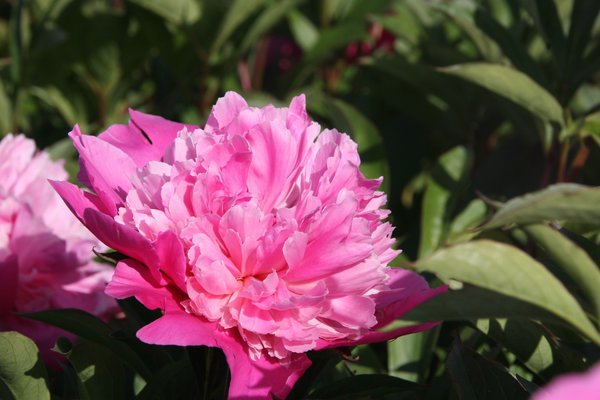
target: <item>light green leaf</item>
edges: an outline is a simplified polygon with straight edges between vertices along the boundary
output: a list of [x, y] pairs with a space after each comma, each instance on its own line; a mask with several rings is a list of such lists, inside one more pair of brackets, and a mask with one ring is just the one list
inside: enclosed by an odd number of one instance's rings
[[455, 243], [459, 241], [467, 241], [478, 233], [475, 228], [485, 220], [488, 208], [485, 203], [480, 199], [474, 199], [455, 217], [450, 226], [449, 231], [448, 243]]
[[569, 276], [581, 289], [594, 308], [596, 319], [600, 322], [600, 292], [598, 289], [600, 286], [600, 269], [585, 251], [559, 232], [551, 227], [543, 224], [536, 224], [523, 227], [528, 236], [532, 239], [549, 255], [556, 265], [566, 272]]
[[287, 14], [289, 10], [296, 6], [301, 0], [281, 0], [266, 8], [259, 16], [258, 16], [250, 28], [245, 32], [244, 39], [240, 47], [241, 51], [244, 52], [249, 49], [252, 45], [256, 44], [257, 40], [282, 19]]
[[399, 337], [394, 340], [387, 343], [388, 365], [388, 373], [393, 376], [419, 383], [424, 383], [429, 369], [431, 359], [439, 334], [439, 326], [429, 330], [409, 335]]
[[562, 126], [564, 124], [562, 108], [556, 99], [542, 87], [526, 75], [511, 67], [487, 63], [465, 63], [439, 69], [439, 71], [460, 77], [483, 87], [501, 96], [505, 97], [528, 110], [543, 120], [554, 122]]
[[166, 20], [175, 24], [192, 24], [200, 18], [201, 14], [201, 3], [194, 0], [132, 0], [130, 1], [158, 15]]
[[39, 354], [38, 348], [32, 340], [16, 332], [2, 332], [0, 335], [0, 398], [8, 400], [50, 400], [50, 394], [46, 385], [47, 378], [47, 373]]
[[511, 297], [531, 304], [548, 311], [569, 324], [585, 336], [600, 344], [600, 335], [579, 304], [559, 280], [555, 277], [541, 264], [517, 248], [501, 243], [485, 240], [480, 240], [453, 246], [437, 251], [431, 256], [417, 262], [416, 266], [418, 270], [432, 272], [445, 282], [449, 282], [453, 280], [473, 285]]
[[600, 226], [600, 188], [586, 186], [575, 184], [556, 184], [545, 189], [512, 199], [504, 204], [498, 211], [482, 228], [491, 229], [511, 224], [529, 224], [552, 220], [585, 223], [592, 226]]
[[235, 0], [228, 9], [227, 13], [224, 18], [212, 47], [212, 52], [216, 52], [227, 40], [234, 31], [250, 17], [261, 8], [262, 8], [266, 0], [255, 0], [251, 1], [245, 0]]
[[13, 118], [12, 113], [12, 106], [4, 85], [1, 79], [0, 81], [0, 137], [4, 136], [5, 134], [9, 133], [12, 128], [12, 122]]
[[444, 243], [447, 236], [450, 219], [458, 193], [461, 187], [470, 163], [470, 156], [466, 148], [459, 146], [447, 152], [440, 157], [431, 174], [424, 195], [421, 223], [421, 231], [419, 251], [419, 257], [426, 256]]
[[302, 13], [296, 10], [291, 10], [287, 16], [291, 32], [295, 40], [302, 49], [306, 51], [313, 47], [317, 41], [319, 36], [319, 31], [309, 19]]

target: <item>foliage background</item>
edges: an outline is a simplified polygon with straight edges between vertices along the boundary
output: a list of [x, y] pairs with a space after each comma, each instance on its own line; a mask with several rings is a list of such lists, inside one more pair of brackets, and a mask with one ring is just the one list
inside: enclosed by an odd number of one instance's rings
[[[296, 387], [291, 398], [341, 398], [524, 399], [559, 373], [584, 370], [600, 358], [600, 269], [600, 190], [593, 187], [600, 183], [600, 4], [597, 0], [204, 0], [15, 0], [0, 2], [0, 132], [24, 132], [65, 162], [74, 177], [77, 163], [66, 134], [76, 122], [87, 132], [98, 133], [113, 123], [126, 123], [128, 107], [186, 122], [202, 124], [216, 99], [229, 89], [240, 92], [252, 105], [285, 105], [292, 96], [305, 92], [310, 114], [323, 125], [350, 133], [359, 145], [365, 175], [383, 177], [402, 255], [393, 264], [423, 271], [433, 284], [448, 283], [452, 291], [411, 313], [406, 320], [445, 320], [439, 328], [390, 342], [345, 351], [311, 355], [314, 365]], [[30, 375], [15, 370], [2, 354], [35, 362], [35, 349], [22, 337], [3, 334], [0, 344], [0, 387], [7, 398], [87, 398], [222, 398], [228, 373], [219, 351], [200, 348], [154, 348], [135, 341], [135, 329], [154, 316], [130, 300], [121, 304], [129, 319], [108, 326], [74, 311], [44, 312], [31, 316], [76, 332], [82, 339], [75, 344], [62, 341], [56, 346], [70, 361], [59, 370]]]

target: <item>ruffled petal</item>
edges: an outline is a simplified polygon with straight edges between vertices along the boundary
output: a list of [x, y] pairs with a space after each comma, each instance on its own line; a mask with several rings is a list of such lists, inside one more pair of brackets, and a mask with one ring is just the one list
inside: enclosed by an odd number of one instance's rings
[[80, 171], [78, 175], [79, 180], [95, 191], [98, 196], [111, 216], [116, 215], [118, 207], [122, 205], [128, 192], [132, 188], [131, 179], [136, 173], [136, 165], [128, 155], [116, 147], [94, 136], [82, 135], [77, 124], [69, 135], [72, 139], [75, 147], [79, 151], [80, 161]]
[[183, 247], [177, 236], [171, 231], [166, 231], [160, 233], [153, 245], [159, 260], [159, 267], [172, 281], [179, 289], [185, 291], [185, 284], [187, 263]]

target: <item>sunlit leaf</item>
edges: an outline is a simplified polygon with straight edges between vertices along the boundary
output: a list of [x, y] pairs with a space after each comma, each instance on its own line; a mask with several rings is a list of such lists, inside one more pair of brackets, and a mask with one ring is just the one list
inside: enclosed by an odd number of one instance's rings
[[448, 282], [454, 280], [477, 286], [481, 288], [493, 291], [531, 304], [544, 309], [568, 323], [584, 335], [600, 344], [600, 335], [579, 304], [559, 280], [550, 273], [544, 266], [515, 247], [500, 243], [487, 240], [480, 240], [444, 248], [436, 252], [430, 256], [417, 262], [416, 267], [420, 270], [434, 273], [444, 281]]
[[438, 69], [441, 71], [468, 80], [512, 101], [528, 110], [535, 115], [543, 120], [551, 121], [563, 126], [563, 118], [561, 106], [555, 98], [543, 88], [526, 75], [519, 71], [507, 66], [485, 63], [466, 63]]
[[40, 357], [38, 348], [32, 340], [16, 332], [2, 332], [0, 335], [0, 398], [8, 400], [50, 400], [50, 395], [47, 385], [47, 373], [43, 363]]

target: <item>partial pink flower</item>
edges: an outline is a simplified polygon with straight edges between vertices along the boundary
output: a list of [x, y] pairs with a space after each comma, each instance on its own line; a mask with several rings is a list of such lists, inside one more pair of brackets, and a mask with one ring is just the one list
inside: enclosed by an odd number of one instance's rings
[[387, 197], [377, 189], [382, 179], [368, 180], [360, 173], [357, 146], [346, 134], [320, 128], [306, 113], [304, 96], [295, 97], [288, 108], [250, 108], [239, 95], [229, 92], [217, 102], [203, 130], [133, 111], [129, 125], [115, 125], [97, 137], [82, 135], [77, 126], [70, 134], [80, 154], [81, 179], [94, 193], [85, 192], [66, 182], [54, 182], [54, 186], [80, 220], [106, 244], [131, 258], [120, 262], [106, 292], [119, 299], [134, 296], [148, 308], [161, 308], [164, 316], [139, 330], [137, 336], [146, 343], [169, 345], [203, 345], [223, 348], [231, 371], [230, 398], [284, 398], [310, 364], [306, 351], [381, 341], [432, 327], [435, 323], [386, 330], [381, 329], [422, 302], [442, 292], [446, 288], [430, 289], [424, 279], [412, 272], [386, 266], [399, 252], [392, 249], [392, 226], [384, 220], [390, 212], [382, 209]]
[[566, 399], [589, 400], [596, 400], [600, 398], [600, 363], [598, 363], [585, 373], [575, 373], [563, 375], [556, 378], [547, 385], [534, 393], [531, 400], [561, 400]]
[[105, 286], [112, 274], [113, 269], [109, 266], [93, 262], [93, 246], [104, 248], [96, 238], [76, 220], [50, 185], [47, 179], [67, 179], [67, 174], [61, 163], [52, 161], [45, 152], [36, 152], [35, 142], [20, 135], [15, 136], [10, 134], [0, 141], [0, 274], [0, 331], [16, 330], [32, 338], [37, 344], [47, 360], [53, 358], [50, 351], [59, 335], [69, 336], [61, 330], [16, 316], [14, 312], [25, 313], [60, 308], [78, 308], [100, 316], [116, 310], [116, 302], [103, 293]]

